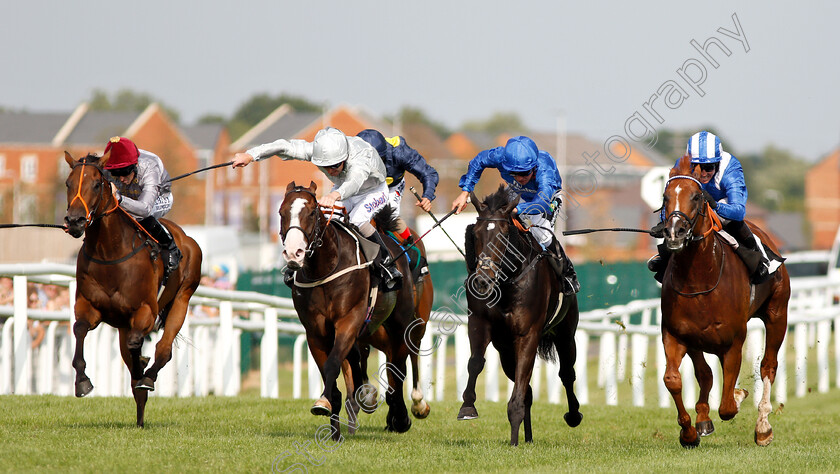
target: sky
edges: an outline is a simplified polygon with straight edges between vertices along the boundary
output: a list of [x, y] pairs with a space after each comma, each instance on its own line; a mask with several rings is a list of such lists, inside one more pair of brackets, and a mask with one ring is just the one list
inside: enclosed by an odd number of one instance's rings
[[[4, 24], [0, 36], [0, 108], [35, 111], [70, 111], [99, 88], [111, 94], [125, 88], [152, 95], [180, 113], [182, 122], [190, 124], [207, 113], [230, 117], [237, 107], [257, 93], [298, 95], [327, 106], [348, 105], [361, 107], [376, 115], [392, 115], [405, 105], [421, 108], [431, 118], [454, 128], [469, 120], [485, 120], [497, 112], [516, 112], [533, 131], [552, 131], [562, 128], [600, 141], [616, 135], [642, 140], [646, 130], [716, 128], [727, 150], [755, 153], [772, 144], [814, 161], [840, 146], [840, 60], [840, 2], [654, 2], [478, 1], [430, 0], [411, 2], [370, 0], [289, 2], [285, 1], [151, 0], [142, 2], [31, 0], [0, 4]], [[707, 45], [713, 65], [691, 44]], [[706, 41], [714, 37], [730, 52]]]

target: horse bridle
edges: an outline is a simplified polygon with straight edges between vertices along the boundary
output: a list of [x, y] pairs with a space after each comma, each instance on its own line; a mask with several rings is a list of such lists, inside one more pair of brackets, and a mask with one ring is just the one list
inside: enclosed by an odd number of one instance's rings
[[[681, 211], [677, 210], [672, 211], [665, 219], [666, 222], [675, 216], [679, 219], [688, 223], [688, 233], [686, 237], [689, 241], [698, 241], [703, 239], [707, 235], [699, 236], [693, 236], [694, 227], [699, 217], [701, 216], [705, 218], [707, 216], [703, 211], [703, 205], [701, 209], [695, 214], [693, 218], [689, 218], [686, 214]], [[677, 179], [688, 179], [695, 182], [700, 188], [702, 191], [702, 185], [698, 180], [691, 176], [685, 175], [676, 175], [668, 179], [665, 184], [666, 189], [670, 181]]]
[[[497, 285], [501, 277], [501, 271], [499, 271], [498, 264], [483, 252], [478, 257], [477, 268], [486, 269], [495, 269], [495, 276], [492, 284]], [[513, 218], [497, 217], [477, 217], [476, 221], [505, 222], [509, 222], [513, 223]], [[507, 255], [510, 244], [510, 239], [505, 237], [505, 247], [502, 256]], [[527, 271], [520, 271], [519, 274], [511, 283], [515, 283], [525, 276]], [[537, 265], [536, 264], [539, 258], [529, 263], [527, 270], [529, 270]]]
[[[280, 233], [280, 237], [284, 243], [288, 232], [293, 229], [298, 229], [303, 233], [307, 242], [306, 257], [309, 258], [313, 254], [315, 250], [323, 244], [322, 236], [324, 231], [326, 230], [326, 225], [322, 231], [321, 229], [320, 222], [320, 216], [315, 219], [315, 225], [311, 232], [307, 233], [302, 227], [297, 225], [288, 227], [285, 231]], [[313, 197], [317, 202], [317, 198], [315, 194], [302, 186], [296, 186], [288, 193], [301, 192], [306, 193]]]
[[[80, 171], [79, 183], [76, 194], [68, 204], [68, 209], [78, 199], [82, 204], [86, 212], [85, 219], [85, 228], [87, 229], [95, 220], [104, 216], [114, 211], [119, 207], [119, 203], [116, 203], [114, 208], [103, 213], [97, 215], [96, 212], [103, 201], [102, 196], [103, 190], [100, 190], [100, 200], [92, 210], [81, 194], [83, 180], [85, 173]], [[101, 177], [100, 182], [105, 184], [104, 189], [110, 190], [110, 185], [104, 177], [105, 174], [102, 168], [96, 163], [91, 163], [80, 160], [73, 165], [72, 169], [82, 166], [91, 166], [100, 172]]]

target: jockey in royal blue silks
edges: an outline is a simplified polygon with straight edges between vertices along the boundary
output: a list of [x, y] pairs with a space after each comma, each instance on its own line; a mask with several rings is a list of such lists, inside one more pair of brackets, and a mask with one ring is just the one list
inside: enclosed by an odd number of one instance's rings
[[[700, 168], [700, 181], [705, 198], [721, 219], [724, 230], [735, 238], [739, 244], [737, 252], [750, 269], [752, 282], [757, 284], [769, 279], [767, 257], [759, 247], [757, 240], [744, 220], [748, 193], [741, 164], [737, 158], [722, 150], [720, 138], [706, 131], [702, 131], [693, 135], [688, 142], [686, 153], [690, 158], [692, 165]], [[660, 250], [659, 254], [648, 261], [648, 268], [655, 272], [655, 277], [660, 283], [667, 263], [668, 252]]]
[[467, 206], [469, 194], [474, 188], [485, 168], [497, 168], [501, 176], [509, 185], [509, 190], [519, 196], [521, 201], [514, 210], [520, 220], [529, 225], [530, 232], [545, 250], [551, 255], [567, 262], [564, 271], [555, 258], [547, 258], [563, 284], [565, 294], [575, 294], [580, 288], [572, 262], [567, 258], [554, 233], [554, 226], [561, 203], [561, 178], [555, 161], [549, 153], [539, 150], [533, 140], [524, 136], [518, 136], [510, 139], [504, 147], [498, 147], [482, 151], [469, 162], [467, 173], [462, 176], [459, 183], [462, 192], [455, 200], [452, 207], [458, 214]]
[[[390, 205], [399, 213], [401, 200], [405, 187], [405, 173], [409, 172], [419, 179], [423, 187], [422, 199], [415, 204], [426, 211], [431, 211], [431, 203], [435, 198], [435, 189], [439, 180], [439, 176], [436, 170], [428, 164], [422, 155], [408, 145], [403, 137], [397, 136], [386, 138], [378, 131], [371, 129], [367, 129], [356, 134], [376, 149], [385, 166], [386, 172], [386, 183], [388, 187]], [[409, 239], [411, 233], [403, 219], [399, 216], [397, 234], [404, 242]]]

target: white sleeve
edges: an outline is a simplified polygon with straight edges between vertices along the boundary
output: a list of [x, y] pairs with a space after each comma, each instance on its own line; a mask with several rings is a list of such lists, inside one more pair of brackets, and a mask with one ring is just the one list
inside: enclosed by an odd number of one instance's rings
[[310, 161], [312, 154], [312, 144], [304, 140], [292, 140], [280, 139], [273, 142], [256, 146], [246, 151], [257, 161], [276, 155], [284, 159], [294, 159], [306, 161]]

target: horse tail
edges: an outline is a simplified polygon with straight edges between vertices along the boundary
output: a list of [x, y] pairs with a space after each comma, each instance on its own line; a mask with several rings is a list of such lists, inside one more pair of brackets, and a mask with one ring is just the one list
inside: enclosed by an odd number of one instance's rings
[[541, 336], [538, 347], [538, 353], [539, 357], [548, 362], [555, 362], [556, 360], [555, 340], [556, 336], [553, 331], [548, 331]]
[[399, 215], [397, 210], [390, 205], [386, 205], [374, 214], [373, 219], [376, 228], [382, 233], [390, 232], [395, 233], [397, 232], [399, 226], [398, 221]]

